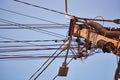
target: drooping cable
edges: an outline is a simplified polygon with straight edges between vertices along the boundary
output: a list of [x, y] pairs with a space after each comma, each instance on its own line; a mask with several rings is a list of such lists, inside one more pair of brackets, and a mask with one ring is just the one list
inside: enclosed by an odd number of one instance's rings
[[[38, 32], [46, 34], [57, 37], [62, 38], [66, 36], [60, 34], [49, 31], [41, 29], [29, 29], [36, 32]], [[9, 20], [7, 20], [0, 18], [1, 22], [7, 23], [4, 21], [6, 21], [13, 24], [14, 22], [14, 24], [18, 24], [18, 25], [20, 24]], [[26, 25], [25, 25], [27, 27], [31, 27]], [[19, 27], [21, 27], [20, 25]]]
[[45, 68], [33, 79], [36, 80], [43, 72], [44, 71], [45, 71], [48, 66], [61, 54], [64, 50], [68, 49], [68, 46], [65, 46], [62, 51], [61, 51], [48, 63], [49, 64], [45, 66]]
[[[52, 58], [57, 57], [55, 56], [50, 57], [52, 56], [46, 56], [42, 55], [44, 56], [40, 55], [32, 56], [31, 55], [27, 56], [22, 55], [20, 56], [12, 56], [14, 55], [10, 56], [11, 55], [5, 56], [1, 56], [0, 54], [0, 60], [16, 60], [20, 59], [18, 60], [22, 59], [20, 60], [25, 59], [43, 59], [51, 57]], [[66, 56], [64, 55], [60, 55], [62, 56], [58, 56], [57, 58], [64, 58]], [[72, 56], [73, 55], [69, 55], [68, 58], [71, 58]]]
[[39, 8], [49, 11], [54, 12], [59, 14], [66, 15], [65, 13], [51, 9], [40, 6], [33, 4], [22, 1], [18, 0], [13, 0], [27, 5], [28, 5]]
[[62, 44], [53, 44], [49, 45], [50, 44], [46, 45], [12, 45], [0, 46], [0, 48], [11, 48], [20, 47], [18, 48], [25, 47], [42, 47], [55, 46], [60, 46]]
[[[14, 42], [11, 38], [12, 41], [0, 41], [0, 43], [20, 43], [23, 42], [21, 43], [26, 42], [66, 42], [68, 40], [14, 40]], [[5, 38], [5, 37], [4, 36], [4, 38]], [[8, 38], [7, 37], [7, 39], [8, 39]]]
[[[44, 64], [48, 64], [46, 63], [52, 58], [50, 57], [49, 57], [38, 70], [31, 76], [29, 80], [31, 80], [36, 74], [37, 73], [46, 65]], [[65, 43], [61, 45], [51, 56], [54, 56], [56, 53]], [[36, 77], [37, 78], [40, 74]]]
[[[0, 26], [4, 26], [2, 27], [0, 27], [0, 29], [67, 29], [69, 27], [66, 26], [53, 24], [18, 24], [20, 25], [16, 24], [0, 24]], [[31, 27], [25, 27], [25, 25], [29, 26]], [[15, 27], [17, 26], [22, 26], [20, 27]], [[9, 26], [9, 27], [8, 28], [8, 26]], [[13, 28], [13, 26], [14, 26], [14, 27]]]
[[[38, 51], [43, 50], [41, 51], [46, 50], [55, 50], [59, 48], [31, 48], [23, 49], [25, 48], [21, 49], [17, 49], [13, 48], [15, 49], [0, 49], [0, 53], [4, 53], [15, 52], [20, 52], [25, 51], [23, 52], [28, 51]], [[62, 49], [62, 48], [61, 47], [61, 49]]]
[[[33, 4], [19, 0], [13, 0], [17, 2], [18, 2], [31, 6], [38, 8], [39, 8], [49, 11], [54, 12], [59, 14], [66, 15], [66, 13], [65, 13], [51, 9], [44, 7]], [[79, 20], [85, 20], [85, 21], [89, 20], [100, 21], [109, 22], [113, 22], [119, 24], [119, 19], [111, 20], [107, 20], [103, 19], [105, 20], [101, 19], [97, 19], [87, 18], [83, 18], [75, 17]], [[67, 13], [67, 15], [73, 17], [75, 15], [71, 15]]]
[[[36, 51], [43, 50], [54, 50], [58, 48], [33, 48], [21, 49], [14, 49], [16, 48], [12, 49], [14, 48], [10, 49], [2, 49], [4, 48], [0, 49], [0, 53], [4, 53], [8, 52], [6, 53], [11, 52], [15, 52], [28, 51], [35, 51], [38, 50]], [[0, 38], [9, 40], [18, 41], [19, 43], [19, 40], [16, 40], [14, 39], [1, 36], [0, 37]], [[35, 44], [26, 42], [21, 42], [27, 44], [28, 44], [32, 46], [37, 46]]]
[[[14, 39], [1, 36], [0, 37], [1, 39], [5, 39], [15, 41], [20, 41], [15, 39]], [[34, 45], [36, 44], [24, 42], [22, 42], [30, 45]]]
[[20, 15], [31, 18], [43, 21], [55, 24], [63, 25], [66, 26], [66, 25], [55, 22], [44, 19], [37, 17], [25, 14], [17, 12], [10, 10], [2, 8], [0, 8], [0, 10], [5, 11], [19, 15]]
[[52, 56], [48, 58], [37, 71], [28, 79], [30, 80], [40, 71], [51, 58], [51, 57], [55, 55], [58, 50], [63, 46], [63, 44], [51, 55]]

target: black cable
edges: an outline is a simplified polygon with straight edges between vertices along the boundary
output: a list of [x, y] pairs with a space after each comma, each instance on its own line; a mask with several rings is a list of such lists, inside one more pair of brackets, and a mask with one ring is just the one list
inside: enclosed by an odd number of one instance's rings
[[26, 25], [31, 26], [57, 26], [64, 27], [62, 26], [69, 27], [68, 24], [39, 24], [35, 23], [37, 24], [0, 24], [0, 26], [22, 26]]
[[46, 67], [33, 79], [35, 80], [42, 74], [53, 61], [65, 50], [63, 50], [57, 54], [48, 64], [49, 65], [44, 66]]
[[49, 57], [38, 70], [31, 76], [29, 80], [33, 78], [36, 74], [36, 73], [40, 71], [51, 58], [52, 56], [54, 56], [56, 53], [65, 43], [61, 45], [51, 56], [51, 57]]
[[[46, 34], [57, 37], [61, 38], [66, 37], [66, 36], [56, 33], [45, 30], [41, 29], [29, 29], [37, 32], [38, 32]], [[20, 24], [12, 21], [11, 21], [0, 18], [0, 20], [7, 21], [7, 22], [17, 24], [19, 25]], [[24, 25], [27, 27], [30, 27], [26, 25]], [[17, 26], [20, 27], [22, 26]], [[2, 22], [3, 21], [1, 21], [1, 22]], [[6, 22], [5, 21], [5, 23], [6, 23]], [[40, 31], [38, 31], [38, 30], [39, 30]], [[55, 36], [55, 34], [56, 34], [56, 35]]]
[[10, 10], [2, 8], [0, 8], [0, 10], [6, 11], [12, 13], [20, 15], [31, 18], [43, 21], [55, 24], [63, 25], [66, 26], [66, 25], [55, 22], [44, 19], [37, 17], [36, 17], [29, 15], [17, 12]]
[[[19, 40], [14, 40], [14, 42], [11, 38], [12, 41], [0, 41], [0, 43], [15, 43], [28, 42], [66, 42], [68, 40], [21, 40], [17, 41]], [[7, 39], [8, 39], [8, 38], [7, 37]]]
[[[7, 53], [12, 52], [16, 52], [29, 51], [38, 51], [43, 50], [41, 51], [46, 50], [55, 50], [59, 48], [30, 48], [28, 49], [0, 49], [0, 53]], [[61, 49], [62, 49], [62, 48], [61, 47]]]
[[[51, 57], [52, 58], [57, 57], [55, 56], [50, 57], [52, 56], [5, 56], [7, 57], [0, 56], [0, 60], [9, 60], [13, 59], [11, 60], [16, 59], [42, 59]], [[66, 55], [62, 56], [58, 56], [57, 58], [64, 58], [65, 56]], [[69, 55], [68, 58], [71, 58], [72, 56], [73, 55]]]
[[[39, 8], [49, 11], [57, 13], [64, 15], [66, 15], [66, 14], [66, 13], [61, 12], [51, 9], [43, 7], [33, 4], [25, 2], [18, 0], [13, 0], [27, 5], [28, 5]], [[82, 18], [76, 17], [78, 20], [82, 20], [86, 21], [91, 20], [98, 21], [111, 22], [118, 23], [119, 25], [119, 19], [115, 20], [108, 20], [98, 19], [86, 18]], [[68, 15], [68, 16], [72, 16], [74, 15], [67, 14]]]
[[[18, 0], [13, 0], [27, 5], [28, 5], [39, 8], [49, 11], [54, 12], [59, 14], [66, 15], [65, 13], [51, 9], [43, 7], [33, 4], [32, 4]], [[71, 15], [70, 14], [70, 16], [71, 16]]]
[[[4, 27], [0, 27], [0, 29], [64, 29], [68, 28], [68, 27], [56, 25], [51, 25], [53, 26], [49, 25], [45, 24], [47, 25], [37, 25], [23, 24], [18, 25], [14, 24], [0, 24], [0, 26], [4, 26]], [[30, 26], [32, 27], [24, 27], [25, 25]], [[17, 26], [23, 26], [21, 27], [15, 27]], [[16, 26], [14, 27], [10, 27], [11, 26]], [[9, 26], [9, 27], [5, 27], [7, 26]], [[35, 27], [34, 28], [34, 26], [35, 26]]]
[[0, 48], [8, 48], [21, 47], [42, 47], [55, 46], [60, 46], [62, 44], [53, 44], [49, 45], [50, 44], [46, 45], [12, 45], [0, 46]]
[[[29, 29], [36, 32], [44, 33], [52, 36], [53, 36], [61, 38], [63, 38], [63, 36], [65, 37], [65, 36], [60, 34], [52, 32], [46, 30], [40, 29]], [[1, 20], [11, 22], [11, 23], [20, 24], [12, 21], [11, 21], [0, 18]], [[25, 26], [29, 28], [29, 26], [25, 25]], [[17, 26], [20, 27], [22, 26]], [[3, 21], [1, 21], [1, 22], [2, 22]], [[5, 23], [6, 23], [6, 22], [5, 21]], [[39, 30], [39, 31], [38, 32], [38, 30]], [[56, 34], [56, 35], [55, 36], [55, 34]], [[58, 37], [58, 35], [59, 35], [59, 36]]]
[[[13, 38], [9, 38], [1, 36], [0, 37], [1, 39], [5, 39], [14, 41], [18, 41], [20, 40], [11, 39]], [[35, 45], [36, 44], [24, 42], [23, 43], [31, 45]]]

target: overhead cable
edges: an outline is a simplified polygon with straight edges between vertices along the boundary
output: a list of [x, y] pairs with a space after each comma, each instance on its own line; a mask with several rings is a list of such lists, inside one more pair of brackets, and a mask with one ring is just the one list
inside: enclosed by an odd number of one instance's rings
[[[13, 40], [15, 41], [11, 40], [13, 41], [0, 41], [0, 43], [13, 43], [26, 42], [66, 42], [68, 40]], [[5, 38], [5, 37], [4, 36], [4, 38]], [[7, 37], [7, 39], [8, 39], [8, 38]]]
[[[52, 56], [53, 57], [49, 56], [0, 56], [0, 60], [8, 60], [21, 59], [39, 59], [52, 57], [50, 58], [53, 58], [57, 56]], [[66, 56], [64, 55], [65, 56], [60, 55], [62, 56], [58, 56], [56, 57], [59, 58], [64, 58]], [[72, 58], [72, 55], [68, 55], [68, 58]]]
[[[42, 74], [53, 61], [64, 51], [69, 48], [65, 45], [63, 49], [57, 54], [56, 55], [51, 61], [50, 59], [50, 62], [45, 66], [41, 72], [37, 74], [37, 76], [33, 79], [35, 80]], [[55, 51], [55, 53], [56, 53], [56, 52]]]
[[[41, 29], [31, 29], [29, 30], [33, 30], [33, 31], [42, 33], [46, 34], [57, 37], [62, 38], [66, 37], [66, 36], [56, 33], [49, 31]], [[9, 20], [8, 20], [0, 18], [1, 21], [0, 22], [4, 22], [4, 23], [8, 22], [14, 24], [12, 23], [17, 24], [19, 25], [20, 24]], [[26, 25], [25, 25], [27, 27], [31, 27]], [[21, 27], [20, 25], [19, 27]]]
[[[1, 36], [0, 37], [1, 39], [5, 39], [15, 41], [20, 41], [15, 39], [14, 39]], [[25, 42], [21, 42], [23, 43], [31, 45], [35, 45], [36, 44]]]
[[52, 45], [49, 44], [47, 45], [12, 45], [0, 46], [0, 48], [7, 48], [20, 47], [42, 47], [55, 46], [60, 46], [62, 44], [50, 44]]
[[65, 43], [61, 45], [51, 56], [51, 57], [48, 58], [37, 71], [33, 74], [32, 75], [29, 79], [30, 80], [43, 68], [50, 60], [52, 56], [54, 56], [60, 48], [63, 48], [61, 47], [65, 45]]
[[[60, 12], [55, 10], [43, 7], [33, 4], [26, 2], [18, 0], [13, 0], [27, 5], [28, 5], [39, 8], [53, 12], [58, 13], [63, 15], [67, 15], [68, 16], [72, 18], [70, 19], [74, 18], [73, 15], [71, 15], [67, 13]], [[78, 19], [76, 20], [83, 20], [87, 21], [87, 20], [100, 21], [109, 22], [113, 22], [117, 24], [120, 24], [120, 19], [110, 20], [104, 20], [106, 19], [102, 20], [104, 19], [98, 19], [88, 18], [84, 18], [74, 17]]]
[[37, 17], [25, 14], [17, 12], [10, 10], [2, 8], [0, 8], [0, 10], [6, 11], [12, 13], [20, 15], [31, 18], [43, 21], [55, 24], [63, 25], [66, 26], [66, 25], [55, 22], [44, 19]]
[[[1, 29], [42, 29], [40, 28], [45, 29], [59, 29], [57, 28], [61, 29], [65, 29], [69, 27], [67, 26], [60, 25], [52, 24], [18, 24], [20, 25], [16, 24], [0, 24], [0, 26], [3, 26], [1, 27], [0, 28]], [[29, 26], [31, 27], [25, 27], [25, 25]], [[22, 26], [20, 27], [15, 27], [17, 26]], [[9, 26], [9, 27], [8, 28], [8, 26]], [[12, 26], [12, 27], [11, 28], [11, 26]], [[14, 26], [14, 27], [13, 28], [13, 26]]]
[[28, 5], [39, 8], [49, 11], [57, 13], [64, 15], [67, 15], [65, 13], [51, 9], [40, 6], [33, 4], [32, 4], [18, 0], [13, 0], [27, 5]]

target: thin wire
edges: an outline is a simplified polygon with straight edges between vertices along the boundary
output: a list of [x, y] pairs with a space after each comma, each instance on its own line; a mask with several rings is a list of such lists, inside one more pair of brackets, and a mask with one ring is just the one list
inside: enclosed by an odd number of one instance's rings
[[[52, 32], [46, 30], [40, 29], [28, 29], [36, 32], [44, 33], [52, 36], [53, 36], [61, 38], [63, 38], [63, 36], [65, 37], [65, 36], [60, 34]], [[2, 20], [7, 21], [13, 23], [18, 24], [20, 24], [12, 21], [11, 21], [0, 18]], [[27, 27], [30, 27], [26, 25], [24, 25]], [[22, 26], [17, 26], [20, 27]], [[1, 20], [1, 22], [2, 22], [2, 21]], [[6, 22], [5, 21], [5, 23], [6, 23]], [[39, 31], [38, 32], [38, 30], [39, 30]], [[56, 35], [55, 36], [55, 34], [56, 34]], [[58, 35], [60, 36], [57, 36]]]
[[[103, 24], [102, 24], [104, 27], [104, 17], [100, 16], [96, 16], [94, 19], [97, 19], [95, 18], [99, 17], [103, 20]], [[93, 20], [93, 21], [94, 21], [95, 20]]]
[[[31, 6], [38, 8], [39, 8], [49, 11], [54, 12], [59, 14], [66, 15], [66, 14], [67, 13], [65, 13], [51, 9], [40, 6], [26, 2], [25, 2], [18, 0], [14, 0], [14, 1], [25, 4]], [[99, 21], [110, 22], [114, 22], [114, 20], [109, 20], [97, 19], [85, 18], [81, 18], [75, 17], [79, 20], [86, 20], [84, 21], [89, 20]], [[69, 16], [73, 16], [74, 15], [67, 14]]]
[[[1, 56], [3, 57], [0, 56], [0, 60], [4, 60], [17, 59], [40, 59], [52, 57], [51, 58], [57, 57], [55, 56], [51, 56], [53, 57], [49, 56], [9, 56], [5, 57]], [[58, 56], [57, 58], [64, 58], [65, 56], [66, 55], [62, 56]], [[68, 58], [71, 58], [72, 56], [73, 55], [69, 55]]]
[[57, 13], [64, 15], [67, 15], [65, 13], [61, 12], [51, 9], [43, 7], [33, 4], [32, 4], [18, 0], [13, 0], [27, 5], [28, 5], [39, 8], [49, 11]]
[[[13, 41], [0, 41], [0, 43], [15, 43], [28, 42], [53, 42], [51, 41], [56, 42], [66, 42], [68, 40], [21, 40], [17, 41], [19, 40], [15, 40]], [[8, 38], [7, 37], [7, 39], [8, 39]]]
[[[20, 25], [16, 24], [0, 24], [0, 26], [22, 26], [26, 25], [31, 26], [58, 26], [62, 27], [62, 26], [68, 27], [68, 25], [69, 24], [18, 24]], [[66, 25], [67, 25], [67, 26], [66, 26]]]
[[44, 19], [36, 17], [29, 15], [17, 12], [10, 10], [2, 8], [0, 8], [0, 10], [6, 11], [12, 13], [20, 15], [31, 18], [43, 21], [55, 24], [63, 25], [66, 26], [66, 25], [55, 22]]
[[20, 47], [42, 47], [55, 46], [60, 46], [62, 44], [52, 44], [50, 45], [17, 45], [9, 46], [11, 45], [4, 46], [0, 46], [0, 48], [7, 48]]
[[[20, 41], [15, 39], [14, 39], [1, 36], [0, 37], [0, 38], [9, 40], [18, 41]], [[32, 43], [22, 42], [23, 43], [29, 44], [32, 45], [36, 45]]]
[[[47, 24], [46, 26], [42, 26], [41, 25], [37, 27], [30, 27], [28, 28], [28, 27], [23, 27], [24, 25], [30, 26], [30, 25], [27, 24], [17, 25], [16, 24], [13, 24], [11, 25], [11, 24], [4, 24], [4, 25], [0, 24], [0, 26], [22, 26], [22, 27], [0, 27], [0, 29], [65, 29], [69, 27], [65, 27], [65, 26], [58, 26], [56, 25], [56, 26], [48, 26]], [[31, 26], [32, 26], [32, 25]]]
[[51, 57], [49, 57], [38, 70], [31, 76], [29, 80], [31, 80], [36, 74], [37, 73], [45, 66], [45, 64], [51, 59], [52, 55], [53, 57], [56, 53], [65, 43], [61, 45], [51, 56]]
[[[29, 51], [38, 51], [43, 50], [41, 51], [46, 50], [55, 50], [59, 48], [30, 48], [28, 49], [0, 49], [0, 53], [7, 53], [12, 52], [16, 52]], [[61, 47], [61, 49], [62, 49], [62, 48]]]
[[[34, 31], [47, 34], [53, 36], [61, 38], [66, 37], [66, 36], [56, 33], [45, 30], [41, 29], [30, 29], [28, 30], [33, 30]], [[0, 20], [1, 20], [6, 21], [11, 23], [18, 24], [18, 25], [20, 24], [12, 21], [11, 21], [0, 18]], [[30, 27], [26, 25], [24, 25], [27, 27]], [[20, 27], [22, 26], [17, 26]], [[2, 22], [3, 21], [1, 21], [1, 22]], [[6, 23], [6, 22], [5, 21], [5, 23]], [[39, 30], [40, 31], [38, 31], [38, 30]], [[55, 34], [56, 34], [56, 35], [55, 36]], [[59, 36], [58, 37], [58, 35], [59, 35]]]
[[35, 80], [43, 73], [52, 62], [65, 50], [63, 50], [55, 56], [48, 64], [47, 66], [46, 64], [46, 67], [33, 79]]

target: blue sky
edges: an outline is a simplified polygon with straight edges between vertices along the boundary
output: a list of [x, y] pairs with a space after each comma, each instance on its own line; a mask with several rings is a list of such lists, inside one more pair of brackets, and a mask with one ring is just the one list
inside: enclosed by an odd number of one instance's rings
[[[67, 77], [57, 77], [56, 80], [113, 80], [114, 78], [114, 72], [117, 66], [117, 62], [116, 57], [114, 54], [110, 53], [101, 53], [88, 57], [83, 63], [80, 59], [74, 60], [68, 65], [69, 69], [69, 71]], [[80, 17], [94, 18], [97, 16], [101, 16], [105, 19], [109, 19], [114, 20], [112, 19], [120, 18], [120, 0], [68, 0], [69, 14], [74, 15]], [[0, 60], [0, 80], [28, 80], [33, 73], [43, 64], [46, 59], [38, 59], [34, 60], [30, 59], [28, 60]], [[0, 8], [6, 9], [14, 11], [25, 14], [44, 19], [55, 22], [61, 24], [69, 24], [69, 19], [66, 19], [65, 16], [60, 14], [48, 11], [30, 6], [10, 0], [0, 0]], [[5, 30], [1, 29], [0, 32], [0, 36], [9, 38], [17, 40], [52, 40], [57, 39], [55, 40], [65, 39], [68, 32], [67, 28], [63, 29], [48, 29], [48, 31], [58, 33], [65, 36], [63, 38], [59, 37], [57, 37], [42, 33], [33, 31], [31, 30]], [[0, 11], [0, 18], [18, 23], [23, 24], [51, 24], [51, 23], [31, 18], [11, 13], [1, 10]], [[62, 12], [64, 12], [64, 0], [25, 0], [23, 1], [27, 2], [41, 6], [56, 10]], [[52, 80], [52, 79], [57, 73], [59, 68], [62, 64], [64, 60], [65, 59], [61, 58], [60, 59], [56, 59], [45, 71], [38, 79], [39, 80]], [[28, 51], [26, 52], [0, 53], [1, 54], [51, 54], [55, 51]], [[120, 25], [112, 23], [104, 23], [104, 26], [111, 27], [109, 26], [119, 27]], [[37, 44], [58, 44], [54, 42], [48, 43], [42, 42], [40, 43], [34, 43]], [[8, 44], [0, 43], [1, 47], [3, 45], [10, 45]], [[0, 41], [7, 40], [1, 38], [0, 37]], [[18, 43], [17, 45], [22, 45], [25, 43]], [[0, 21], [0, 25], [4, 23]], [[11, 44], [16, 45], [16, 43]], [[98, 17], [96, 18], [100, 18], [102, 17]], [[103, 22], [100, 23], [103, 24]]]

